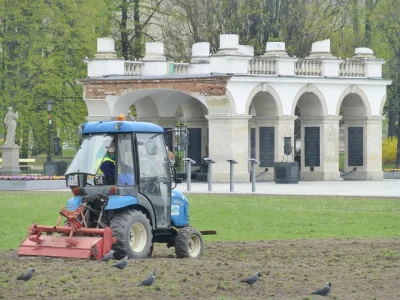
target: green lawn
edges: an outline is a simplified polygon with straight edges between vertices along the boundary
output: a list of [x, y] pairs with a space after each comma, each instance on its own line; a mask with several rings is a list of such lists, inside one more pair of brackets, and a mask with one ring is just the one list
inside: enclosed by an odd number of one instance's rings
[[339, 170], [344, 170], [344, 164], [345, 166], [344, 159], [344, 154], [346, 153], [342, 152], [339, 152]]
[[[191, 225], [199, 229], [217, 229], [217, 236], [207, 236], [205, 240], [264, 240], [310, 238], [353, 237], [400, 237], [400, 201], [393, 199], [372, 199], [329, 197], [304, 197], [221, 195], [188, 195], [190, 203], [189, 209], [191, 221]], [[0, 218], [1, 222], [0, 239], [0, 248], [17, 248], [20, 242], [26, 237], [29, 225], [33, 222], [45, 225], [55, 225], [58, 215], [58, 211], [72, 194], [64, 192], [0, 192]]]

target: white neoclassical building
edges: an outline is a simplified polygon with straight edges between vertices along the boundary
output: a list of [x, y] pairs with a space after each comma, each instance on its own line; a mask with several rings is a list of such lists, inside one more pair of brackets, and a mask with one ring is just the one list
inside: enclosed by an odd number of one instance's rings
[[384, 61], [375, 57], [373, 51], [367, 48], [356, 48], [353, 58], [343, 59], [331, 55], [329, 39], [312, 44], [311, 55], [305, 58], [288, 57], [284, 42], [267, 42], [265, 55], [255, 57], [253, 47], [240, 45], [238, 36], [233, 34], [220, 35], [220, 50], [211, 56], [209, 43], [197, 43], [193, 45], [191, 63], [175, 63], [166, 61], [163, 44], [159, 42], [146, 43], [146, 56], [138, 61], [126, 61], [117, 57], [112, 38], [98, 38], [95, 58], [86, 60], [88, 67], [88, 78], [80, 80], [84, 87], [84, 98], [88, 111], [87, 121], [115, 119], [121, 113], [125, 114], [131, 105], [135, 104], [138, 121], [146, 121], [158, 124], [164, 128], [174, 128], [177, 121], [176, 111], [179, 106], [183, 114], [181, 120], [189, 130], [190, 138], [187, 156], [199, 163], [206, 155], [216, 162], [213, 167], [213, 182], [229, 182], [229, 159], [235, 159], [235, 182], [249, 182], [249, 158], [257, 158], [257, 178], [260, 182], [273, 180], [275, 162], [283, 161], [284, 153], [284, 137], [292, 137], [293, 147], [295, 141], [295, 127], [299, 126], [300, 135], [296, 138], [301, 144], [301, 163], [300, 180], [339, 180], [339, 124], [344, 130], [344, 142], [345, 180], [379, 180], [383, 179], [382, 164], [382, 112], [386, 99], [386, 88], [391, 82], [382, 79], [382, 67]]

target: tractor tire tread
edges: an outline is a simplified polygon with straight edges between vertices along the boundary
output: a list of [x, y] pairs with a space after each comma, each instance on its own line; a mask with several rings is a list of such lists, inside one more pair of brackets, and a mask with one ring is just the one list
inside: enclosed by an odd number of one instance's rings
[[[193, 227], [189, 226], [188, 226], [181, 229], [180, 230], [175, 240], [175, 252], [178, 258], [185, 258], [189, 257], [188, 252], [188, 241], [190, 237], [190, 235], [194, 233], [198, 234], [201, 238], [202, 243], [204, 248], [204, 243], [202, 239], [201, 235], [199, 231]], [[203, 251], [203, 248], [200, 252], [199, 256], [201, 256]]]
[[[128, 249], [126, 249], [126, 245], [124, 241], [126, 237], [126, 233], [128, 229], [127, 227], [130, 220], [136, 216], [145, 217], [149, 224], [151, 224], [147, 217], [142, 211], [136, 210], [131, 209], [127, 210], [117, 213], [111, 223], [111, 228], [114, 235], [112, 236], [116, 238], [116, 242], [113, 246], [114, 251], [115, 249], [115, 254], [114, 254], [116, 258], [122, 258], [126, 255], [128, 255]], [[152, 241], [152, 234], [150, 230], [150, 241]], [[147, 254], [146, 252], [146, 257], [150, 254], [150, 248]]]

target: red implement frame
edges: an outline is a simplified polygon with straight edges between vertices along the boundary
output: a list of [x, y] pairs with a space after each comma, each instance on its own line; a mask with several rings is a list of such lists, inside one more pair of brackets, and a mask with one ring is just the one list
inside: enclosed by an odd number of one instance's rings
[[[70, 211], [64, 208], [60, 210], [60, 215], [56, 226], [47, 226], [32, 224], [29, 229], [28, 238], [23, 241], [17, 251], [17, 255], [42, 256], [60, 257], [83, 258], [88, 259], [92, 257], [99, 260], [110, 251], [115, 240], [112, 236], [112, 230], [110, 227], [102, 228], [87, 228], [85, 221], [81, 223], [78, 219], [79, 215], [82, 220], [85, 220], [84, 212], [85, 206], [81, 205], [74, 211]], [[61, 215], [67, 219], [66, 226], [59, 226], [61, 219]], [[59, 233], [64, 235], [53, 235], [53, 233]]]

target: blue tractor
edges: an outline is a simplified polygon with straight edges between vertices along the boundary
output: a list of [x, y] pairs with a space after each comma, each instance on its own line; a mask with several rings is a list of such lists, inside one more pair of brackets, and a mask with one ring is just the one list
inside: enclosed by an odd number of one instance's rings
[[[215, 230], [201, 232], [189, 225], [188, 202], [186, 197], [176, 189], [176, 170], [169, 162], [162, 128], [152, 123], [128, 121], [117, 121], [91, 122], [80, 125], [82, 140], [80, 147], [66, 173], [66, 182], [74, 195], [59, 213], [67, 219], [60, 225], [60, 217], [56, 226], [42, 226], [33, 224], [30, 229], [28, 238], [21, 244], [18, 255], [41, 255], [84, 258], [90, 256], [100, 259], [112, 248], [117, 259], [127, 256], [131, 258], [145, 258], [152, 254], [154, 243], [164, 243], [169, 247], [175, 247], [175, 252], [178, 258], [195, 258], [202, 255], [204, 247], [202, 234], [215, 234]], [[114, 164], [114, 172], [102, 171], [101, 165], [105, 162]], [[87, 251], [83, 254], [76, 254], [80, 251]]]

